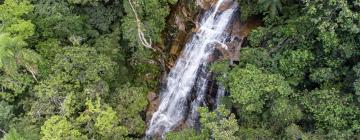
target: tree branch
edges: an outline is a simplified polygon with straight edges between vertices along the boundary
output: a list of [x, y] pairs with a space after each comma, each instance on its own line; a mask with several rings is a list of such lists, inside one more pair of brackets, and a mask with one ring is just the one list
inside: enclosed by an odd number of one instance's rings
[[27, 69], [31, 74], [35, 80], [37, 83], [38, 81], [36, 77], [36, 73], [30, 66], [26, 66]]
[[5, 131], [0, 128], [0, 132], [3, 132], [1, 133], [6, 134], [6, 131]]
[[136, 11], [131, 1], [132, 0], [128, 0], [128, 1], [135, 16], [136, 20], [137, 28], [138, 32], [138, 36], [142, 45], [148, 48], [153, 49], [152, 46], [151, 38], [148, 42], [147, 39], [145, 37], [145, 36], [142, 30], [141, 21], [138, 16]]

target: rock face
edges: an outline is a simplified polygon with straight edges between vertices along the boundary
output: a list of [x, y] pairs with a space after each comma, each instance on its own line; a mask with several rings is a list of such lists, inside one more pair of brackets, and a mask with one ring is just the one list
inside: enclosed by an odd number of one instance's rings
[[[216, 4], [218, 0], [196, 0], [196, 5], [200, 7], [201, 9], [206, 10], [207, 10], [212, 7]], [[229, 8], [231, 5], [233, 1], [234, 0], [226, 0], [228, 1], [224, 1], [224, 2], [221, 6], [220, 5], [219, 12], [221, 12]]]
[[[166, 58], [163, 65], [167, 67], [166, 68], [165, 73], [173, 67], [181, 52], [186, 42], [194, 33], [198, 31], [199, 26], [197, 22], [201, 11], [207, 10], [216, 4], [217, 0], [180, 0], [172, 9], [167, 23], [169, 26], [163, 38], [168, 38], [168, 43], [165, 43], [167, 47]], [[225, 40], [227, 41], [224, 44], [218, 43], [215, 46], [215, 50], [214, 54], [209, 56], [208, 61], [211, 62], [223, 59], [224, 60], [230, 60], [231, 62], [235, 62], [239, 61], [239, 53], [242, 45], [251, 30], [261, 25], [261, 20], [254, 18], [244, 22], [240, 22], [239, 17], [235, 17], [236, 21], [231, 22], [234, 23], [227, 29], [225, 33], [231, 36]], [[160, 103], [160, 99], [158, 94], [154, 92], [149, 92], [148, 97], [149, 105], [146, 114], [146, 122], [149, 122], [153, 114], [157, 109]], [[216, 95], [215, 90], [217, 87], [215, 82], [208, 82], [213, 84], [209, 87], [207, 95], [212, 96]], [[226, 1], [220, 6], [219, 11], [223, 11], [229, 8], [233, 0]], [[181, 130], [184, 128], [188, 127], [186, 123], [182, 122], [175, 130]], [[207, 103], [214, 104], [213, 98], [207, 97]], [[188, 5], [194, 6], [196, 4], [198, 7], [191, 9]]]
[[221, 52], [222, 58], [220, 59], [227, 59], [231, 61], [233, 63], [239, 61], [240, 57], [239, 53], [242, 46], [243, 42], [249, 34], [251, 31], [253, 29], [261, 25], [262, 23], [260, 19], [256, 18], [250, 18], [250, 19], [244, 22], [236, 21], [234, 23], [227, 31], [230, 35], [231, 36], [227, 41], [225, 44], [220, 44], [216, 45], [216, 49], [220, 52]]
[[234, 0], [227, 0], [225, 1], [220, 5], [219, 10], [221, 12], [226, 10], [229, 9], [232, 4]]
[[177, 4], [173, 7], [171, 8], [171, 12], [169, 17], [168, 18], [167, 25], [169, 25], [166, 30], [164, 34], [166, 50], [165, 49], [166, 60], [165, 58], [165, 63], [167, 70], [170, 70], [173, 66], [178, 57], [181, 53], [182, 48], [184, 47], [187, 39], [190, 35], [192, 30], [195, 25], [195, 20], [197, 16], [199, 11], [199, 7], [196, 6], [195, 1], [191, 0], [179, 0]]
[[147, 94], [147, 98], [149, 102], [149, 104], [147, 108], [146, 117], [146, 122], [148, 122], [151, 118], [153, 113], [157, 110], [158, 106], [159, 106], [160, 100], [155, 92], [150, 92]]
[[217, 1], [218, 0], [196, 0], [196, 4], [200, 7], [205, 10], [207, 10], [214, 5]]

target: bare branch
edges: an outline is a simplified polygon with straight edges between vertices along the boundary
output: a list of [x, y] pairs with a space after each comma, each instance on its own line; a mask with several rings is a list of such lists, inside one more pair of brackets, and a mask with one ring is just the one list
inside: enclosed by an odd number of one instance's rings
[[35, 80], [37, 83], [38, 81], [36, 77], [36, 72], [31, 66], [27, 65], [25, 65], [26, 69], [30, 72], [32, 76]]
[[0, 132], [4, 134], [6, 134], [6, 131], [5, 131], [0, 128]]
[[131, 1], [132, 0], [128, 0], [128, 1], [135, 16], [136, 20], [137, 28], [138, 32], [138, 36], [142, 45], [148, 48], [153, 49], [152, 46], [151, 38], [148, 42], [147, 39], [145, 37], [145, 36], [142, 30], [141, 21], [138, 16], [136, 11]]

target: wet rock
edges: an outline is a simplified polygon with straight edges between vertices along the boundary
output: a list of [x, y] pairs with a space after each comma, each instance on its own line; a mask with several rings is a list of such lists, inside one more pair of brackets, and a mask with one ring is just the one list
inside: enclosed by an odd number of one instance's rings
[[[206, 10], [210, 9], [211, 7], [215, 6], [218, 1], [219, 0], [196, 0], [196, 3], [201, 9]], [[219, 10], [221, 12], [227, 9], [232, 5], [233, 1], [234, 0], [226, 0], [220, 5]]]
[[228, 9], [229, 9], [233, 2], [233, 0], [226, 0], [220, 5], [219, 10], [220, 12], [224, 11]]
[[169, 70], [170, 69], [175, 65], [177, 59], [181, 53], [182, 50], [185, 45], [186, 40], [187, 36], [188, 36], [186, 32], [180, 31], [176, 36], [172, 43], [171, 44], [170, 53], [170, 57], [167, 59], [166, 66]]
[[187, 121], [184, 121], [180, 123], [178, 127], [177, 127], [172, 131], [179, 131], [183, 130], [190, 127], [189, 126], [186, 122]]
[[[216, 46], [214, 46], [216, 51], [221, 53], [220, 54], [220, 55], [218, 57], [219, 59], [221, 54], [221, 57], [222, 59], [227, 58], [229, 58], [230, 54], [228, 53], [231, 51], [228, 51], [229, 46], [227, 44], [225, 48], [222, 44], [218, 44], [218, 43], [214, 45]], [[216, 60], [211, 60], [214, 61]]]
[[261, 25], [262, 23], [260, 19], [256, 18], [251, 18], [243, 23], [239, 21], [240, 20], [234, 22], [226, 31], [230, 36], [224, 44], [217, 44], [215, 45], [215, 49], [221, 52], [222, 58], [223, 59], [228, 59], [232, 62], [234, 62], [239, 61], [240, 57], [240, 50], [245, 39], [253, 29]]
[[186, 32], [179, 32], [176, 36], [176, 37], [173, 41], [171, 45], [171, 47], [170, 54], [173, 55], [177, 56], [179, 55], [182, 48], [183, 45], [184, 47], [185, 43], [183, 42], [186, 42], [186, 36], [187, 36]]
[[159, 105], [160, 101], [161, 100], [157, 97], [159, 96], [154, 92], [150, 92], [147, 94], [147, 98], [149, 102], [149, 103], [146, 114], [146, 122], [149, 122], [151, 118], [153, 113], [156, 112], [156, 111]]
[[164, 38], [166, 38], [165, 43], [166, 47], [165, 48], [165, 65], [167, 69], [165, 70], [170, 70], [174, 65], [182, 50], [188, 38], [191, 37], [192, 31], [196, 25], [195, 20], [196, 22], [198, 17], [199, 11], [199, 7], [195, 6], [195, 1], [191, 0], [179, 0], [179, 2], [173, 7], [172, 8], [167, 22], [167, 24], [171, 26], [168, 26], [164, 35]]
[[240, 29], [236, 30], [239, 32], [239, 36], [243, 37], [243, 38], [248, 36], [251, 31], [256, 28], [262, 25], [262, 20], [258, 17], [254, 17], [250, 18], [244, 23], [240, 26]]

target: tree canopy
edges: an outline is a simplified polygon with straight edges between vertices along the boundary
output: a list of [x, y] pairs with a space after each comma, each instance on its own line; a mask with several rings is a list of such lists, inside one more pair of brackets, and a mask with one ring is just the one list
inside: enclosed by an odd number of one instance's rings
[[[144, 139], [149, 115], [157, 103], [158, 93], [153, 98], [152, 93], [162, 91], [163, 79], [171, 67], [173, 56], [171, 47], [179, 45], [173, 42], [180, 41], [181, 35], [185, 39], [192, 35], [204, 10], [199, 8], [198, 1], [184, 0], [0, 0], [0, 139], [11, 140], [114, 139]], [[211, 139], [220, 140], [247, 139], [360, 139], [360, 0], [237, 0], [239, 7], [239, 15], [233, 16], [243, 24], [254, 19], [259, 20], [259, 27], [254, 28], [242, 41], [238, 64], [229, 66], [228, 60], [216, 61], [209, 66], [213, 78], [209, 83], [223, 86], [227, 92], [217, 107], [213, 107], [206, 97], [206, 104], [198, 109], [200, 129], [188, 128], [184, 125], [165, 135], [165, 139], [176, 140], [188, 139], [195, 140]], [[181, 30], [178, 23], [187, 28]]]

